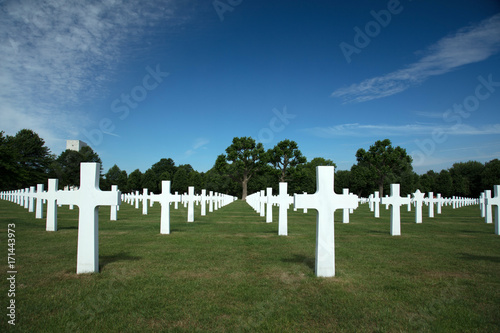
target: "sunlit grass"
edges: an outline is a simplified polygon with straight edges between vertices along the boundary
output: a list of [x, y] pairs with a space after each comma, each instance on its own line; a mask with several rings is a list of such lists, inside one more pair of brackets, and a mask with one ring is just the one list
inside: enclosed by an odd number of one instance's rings
[[[335, 218], [336, 278], [318, 278], [314, 276], [315, 234], [316, 212], [312, 209], [306, 214], [289, 209], [289, 236], [277, 236], [278, 210], [274, 208], [274, 222], [268, 224], [244, 202], [238, 201], [202, 217], [198, 206], [195, 210], [195, 223], [187, 223], [187, 209], [180, 205], [178, 210], [171, 209], [171, 235], [160, 235], [160, 209], [157, 203], [144, 217], [141, 210], [124, 203], [118, 213], [118, 221], [109, 221], [109, 207], [100, 207], [99, 235], [100, 245], [100, 274], [76, 275], [77, 222], [78, 208], [59, 207], [58, 232], [45, 232], [45, 220], [35, 220], [34, 214], [12, 203], [0, 201], [1, 240], [7, 258], [6, 228], [8, 223], [16, 223], [17, 313], [15, 330], [24, 332], [87, 331], [133, 332], [138, 331], [312, 331], [478, 331], [489, 332], [500, 331], [500, 238], [494, 235], [494, 225], [484, 223], [477, 205], [454, 210], [446, 206], [441, 214], [430, 220], [424, 207], [423, 224], [414, 223], [414, 213], [402, 209], [402, 236], [392, 237], [389, 233], [389, 213], [381, 205], [381, 218], [376, 219], [364, 204], [351, 215], [349, 224], [341, 224], [342, 212], [337, 210]], [[2, 293], [3, 309], [7, 306], [8, 298]], [[9, 325], [2, 319], [2, 332]]]

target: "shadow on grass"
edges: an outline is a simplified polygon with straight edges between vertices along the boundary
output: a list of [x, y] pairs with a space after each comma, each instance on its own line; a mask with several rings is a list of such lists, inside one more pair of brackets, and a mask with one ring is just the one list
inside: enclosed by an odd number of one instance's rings
[[122, 252], [112, 255], [103, 256], [99, 256], [100, 270], [101, 270], [107, 265], [114, 262], [121, 261], [136, 261], [141, 259], [141, 257], [133, 256], [130, 255], [126, 252]]
[[479, 260], [490, 261], [496, 263], [500, 263], [500, 256], [491, 256], [475, 255], [467, 253], [460, 253], [463, 259], [470, 260], [478, 261]]
[[78, 229], [78, 227], [76, 226], [69, 226], [67, 227], [58, 227], [58, 230], [65, 230]]
[[285, 258], [281, 259], [282, 262], [289, 263], [294, 263], [303, 264], [310, 268], [313, 272], [314, 271], [315, 265], [315, 259], [313, 258], [298, 254], [294, 254], [293, 257], [289, 258]]

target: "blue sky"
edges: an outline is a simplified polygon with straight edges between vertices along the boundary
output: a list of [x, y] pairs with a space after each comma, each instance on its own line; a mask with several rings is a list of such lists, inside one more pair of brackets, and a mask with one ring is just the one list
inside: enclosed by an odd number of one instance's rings
[[102, 159], [105, 172], [114, 164], [130, 172], [137, 168], [143, 172], [162, 158], [171, 158], [178, 164], [191, 164], [197, 171], [207, 171], [237, 136], [250, 136], [262, 142], [267, 150], [285, 138], [296, 141], [306, 158], [323, 157], [333, 160], [339, 169], [348, 169], [356, 163], [355, 154], [359, 148], [367, 149], [377, 140], [388, 138], [414, 156], [414, 170], [419, 173], [451, 167], [454, 162], [473, 160], [484, 162], [500, 156], [500, 2], [492, 0], [464, 1], [308, 1], [304, 0], [276, 1], [225, 0], [183, 1], [54, 1], [0, 1], [0, 129], [11, 135], [23, 128], [31, 128], [44, 138], [53, 153], [58, 155], [64, 150], [66, 139], [79, 139], [89, 143]]

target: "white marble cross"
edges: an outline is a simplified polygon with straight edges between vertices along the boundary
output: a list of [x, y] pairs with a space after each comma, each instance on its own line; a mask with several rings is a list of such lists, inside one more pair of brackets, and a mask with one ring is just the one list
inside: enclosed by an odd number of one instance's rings
[[[350, 209], [348, 208], [343, 208], [343, 223], [349, 223], [350, 221], [350, 217], [349, 212], [350, 214]], [[343, 195], [349, 195], [349, 190], [348, 188], [344, 188], [343, 191]]]
[[496, 235], [500, 235], [500, 185], [494, 185], [494, 197], [488, 198], [487, 203], [490, 207], [495, 206], [496, 206], [495, 213], [495, 233]]
[[42, 219], [43, 217], [43, 200], [44, 184], [37, 184], [36, 199], [36, 218], [38, 219]]
[[213, 191], [209, 191], [209, 212], [213, 212]]
[[428, 199], [427, 197], [426, 204], [427, 202], [429, 206], [428, 213], [428, 217], [430, 218], [434, 218], [434, 203], [436, 203], [436, 199], [435, 201], [433, 192], [428, 192]]
[[99, 206], [119, 205], [121, 201], [121, 193], [118, 191], [101, 191], [99, 188], [99, 179], [100, 163], [81, 163], [80, 180], [80, 188], [75, 191], [59, 191], [57, 197], [58, 204], [73, 204], [79, 207], [78, 239], [77, 258], [77, 274], [99, 272], [98, 243], [98, 210]]
[[137, 209], [139, 208], [139, 204], [140, 198], [139, 191], [135, 191], [135, 196], [134, 194], [135, 202], [135, 208]]
[[330, 277], [335, 276], [335, 253], [334, 230], [334, 213], [336, 209], [351, 208], [357, 208], [358, 204], [358, 197], [355, 195], [339, 195], [334, 192], [334, 166], [319, 166], [316, 168], [317, 178], [316, 176], [317, 188], [316, 193], [307, 195], [305, 194], [294, 194], [294, 205], [298, 208], [309, 208], [317, 210], [317, 223], [316, 232], [317, 236], [316, 245], [316, 259], [315, 272], [317, 277]]
[[288, 235], [287, 222], [287, 211], [291, 202], [292, 198], [288, 195], [287, 190], [287, 182], [279, 182], [279, 195], [275, 198], [275, 202], [279, 205], [279, 214], [278, 231], [278, 235], [283, 235], [284, 236]]
[[259, 212], [261, 217], [265, 216], [265, 205], [266, 201], [265, 192], [264, 190], [261, 190], [259, 199], [260, 205]]
[[436, 200], [437, 206], [437, 214], [441, 214], [442, 212], [443, 199], [440, 192], [439, 194], [438, 192]]
[[379, 218], [380, 216], [380, 208], [379, 206], [381, 199], [377, 190], [376, 192], [375, 190], [373, 199], [374, 207], [374, 216], [375, 218]]
[[206, 216], [206, 189], [202, 189], [201, 194], [200, 202], [201, 206], [201, 216]]
[[272, 193], [272, 187], [268, 187], [266, 190], [266, 223], [271, 223], [273, 219], [272, 214], [272, 206], [273, 202]]
[[43, 199], [46, 199], [47, 203], [46, 222], [46, 231], [57, 231], [57, 212], [58, 208], [57, 203], [58, 179], [48, 179], [48, 188], [47, 192], [43, 193]]
[[142, 213], [143, 215], [147, 215], [148, 213], [148, 199], [149, 197], [148, 190], [147, 188], [143, 188], [142, 203]]
[[162, 190], [161, 194], [156, 195], [152, 195], [152, 200], [160, 203], [161, 207], [161, 211], [160, 234], [170, 234], [170, 203], [172, 202], [177, 203], [181, 200], [180, 195], [176, 193], [172, 195], [170, 191], [171, 182], [169, 180], [167, 181], [163, 180], [162, 183]]
[[[116, 205], [111, 205], [110, 212], [110, 221], [116, 221], [117, 219], [117, 215], [118, 207], [120, 206]], [[118, 186], [116, 185], [112, 185], [111, 187], [111, 191], [113, 192], [117, 192], [118, 190]]]
[[413, 200], [415, 204], [415, 222], [418, 223], [422, 223], [422, 205], [424, 201], [424, 197], [425, 195], [426, 194], [422, 193], [418, 188], [417, 191], [413, 194], [414, 198]]
[[486, 190], [485, 193], [484, 197], [485, 199], [485, 222], [489, 224], [493, 222], [492, 219], [492, 208], [490, 203], [491, 201], [491, 190]]
[[194, 222], [194, 203], [196, 199], [194, 192], [194, 188], [193, 186], [189, 186], [188, 189], [188, 194], [183, 196], [183, 200], [188, 203], [188, 211], [187, 222]]
[[410, 203], [410, 199], [407, 197], [400, 197], [400, 184], [391, 184], [390, 187], [391, 196], [382, 198], [382, 204], [388, 204], [391, 206], [390, 229], [390, 234], [393, 236], [400, 236], [401, 234], [400, 206], [406, 204], [408, 205]]

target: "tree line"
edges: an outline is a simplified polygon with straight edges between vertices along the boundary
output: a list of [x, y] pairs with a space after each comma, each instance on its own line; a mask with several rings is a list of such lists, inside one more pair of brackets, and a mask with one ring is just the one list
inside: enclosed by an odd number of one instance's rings
[[[217, 157], [213, 167], [206, 172], [197, 172], [190, 164], [178, 165], [170, 158], [162, 158], [143, 173], [138, 168], [129, 174], [114, 164], [105, 174], [101, 169], [101, 190], [109, 190], [112, 185], [117, 185], [122, 192], [141, 191], [144, 187], [155, 193], [161, 193], [161, 180], [171, 180], [171, 191], [182, 193], [187, 191], [188, 186], [194, 186], [197, 191], [203, 188], [244, 198], [249, 194], [270, 187], [277, 193], [280, 181], [288, 182], [289, 193], [314, 193], [316, 189], [316, 166], [337, 166], [332, 160], [316, 157], [309, 161], [304, 157], [295, 141], [283, 140], [271, 149], [265, 150], [262, 143], [257, 143], [252, 137], [235, 137], [224, 153]], [[368, 150], [361, 148], [356, 152], [357, 163], [348, 170], [335, 170], [335, 191], [340, 194], [343, 188], [349, 188], [351, 192], [364, 197], [376, 191], [388, 194], [390, 183], [400, 183], [402, 196], [414, 192], [417, 188], [424, 192], [440, 193], [447, 197], [455, 195], [459, 196], [478, 197], [481, 192], [500, 183], [500, 161], [496, 159], [484, 163], [473, 161], [455, 163], [451, 168], [438, 172], [430, 171], [420, 176], [413, 171], [412, 159], [403, 147], [394, 147], [389, 139], [376, 141]], [[0, 190], [9, 190], [29, 187], [41, 183], [47, 184], [47, 178], [58, 178], [60, 186], [79, 186], [80, 162], [98, 162], [102, 164], [100, 157], [89, 147], [84, 147], [79, 151], [65, 150], [59, 156], [53, 155], [38, 134], [29, 129], [22, 129], [14, 136], [9, 136], [0, 130]]]

